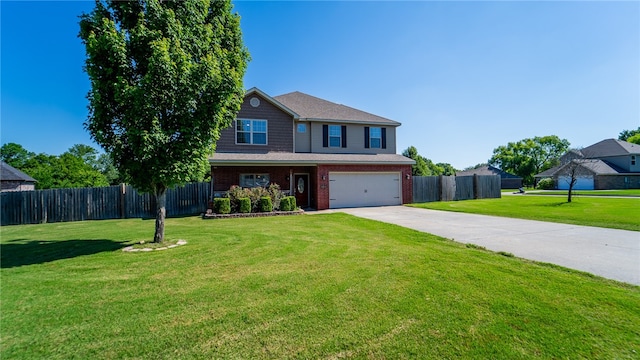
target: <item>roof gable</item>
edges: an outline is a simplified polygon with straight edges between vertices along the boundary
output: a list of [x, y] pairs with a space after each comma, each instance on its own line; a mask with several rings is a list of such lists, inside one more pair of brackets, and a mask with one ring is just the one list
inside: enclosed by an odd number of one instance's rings
[[30, 176], [19, 170], [3, 162], [0, 162], [0, 179], [3, 181], [17, 181], [32, 182], [36, 182], [36, 180]]
[[261, 90], [256, 87], [253, 87], [245, 92], [245, 100], [253, 95], [257, 95], [284, 112], [291, 116], [295, 119], [299, 119], [299, 115], [287, 106], [276, 100]]
[[274, 99], [291, 109], [299, 115], [300, 120], [315, 121], [346, 122], [351, 122], [371, 124], [382, 124], [392, 126], [397, 126], [401, 125], [400, 123], [389, 119], [346, 106], [315, 97], [298, 91], [273, 97]]

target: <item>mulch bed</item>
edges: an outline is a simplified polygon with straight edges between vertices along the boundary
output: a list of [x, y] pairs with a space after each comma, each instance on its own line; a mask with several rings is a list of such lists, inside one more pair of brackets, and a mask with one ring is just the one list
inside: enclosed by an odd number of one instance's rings
[[304, 210], [300, 210], [293, 211], [277, 211], [261, 213], [241, 213], [223, 214], [207, 213], [203, 214], [203, 219], [215, 219], [236, 218], [257, 217], [280, 216], [299, 215], [304, 214]]

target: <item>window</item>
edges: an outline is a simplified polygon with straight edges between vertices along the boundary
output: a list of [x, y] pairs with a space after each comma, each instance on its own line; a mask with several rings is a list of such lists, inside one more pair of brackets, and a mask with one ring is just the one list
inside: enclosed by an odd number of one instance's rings
[[386, 149], [387, 146], [386, 141], [386, 128], [374, 127], [364, 127], [364, 136], [365, 148], [375, 148]]
[[297, 127], [297, 132], [300, 133], [306, 133], [306, 124], [298, 124]]
[[337, 125], [329, 125], [329, 147], [341, 147], [342, 143], [341, 138], [341, 126]]
[[267, 145], [267, 120], [255, 120], [237, 119], [236, 122], [236, 144], [242, 144]]
[[631, 157], [631, 164], [632, 166], [636, 165], [636, 157], [637, 156], [633, 155]]
[[375, 127], [371, 127], [370, 130], [370, 147], [373, 148], [381, 148], [382, 142], [381, 128]]
[[240, 187], [246, 188], [259, 187], [264, 187], [268, 186], [270, 181], [269, 174], [241, 174], [239, 183]]
[[323, 147], [338, 147], [347, 148], [347, 125], [333, 125], [323, 124], [322, 127], [322, 135]]

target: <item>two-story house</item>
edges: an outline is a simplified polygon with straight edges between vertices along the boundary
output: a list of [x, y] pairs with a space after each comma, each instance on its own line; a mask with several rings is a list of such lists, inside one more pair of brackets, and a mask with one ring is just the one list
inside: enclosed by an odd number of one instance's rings
[[577, 179], [574, 189], [581, 190], [632, 189], [640, 189], [640, 145], [614, 139], [607, 139], [582, 149], [573, 149], [564, 154], [560, 160], [560, 165], [535, 175], [536, 178], [553, 178], [557, 189], [564, 190], [568, 189], [571, 178], [569, 174], [570, 169], [576, 169]]
[[389, 119], [298, 92], [272, 97], [257, 88], [252, 88], [246, 92], [243, 104], [232, 127], [223, 130], [216, 146], [216, 153], [210, 158], [212, 181], [215, 193], [220, 194], [234, 185], [245, 187], [265, 186], [274, 183], [296, 197], [298, 206], [319, 209], [365, 206], [397, 205], [412, 202], [412, 189], [411, 166], [415, 161], [396, 153], [396, 130], [400, 123]]

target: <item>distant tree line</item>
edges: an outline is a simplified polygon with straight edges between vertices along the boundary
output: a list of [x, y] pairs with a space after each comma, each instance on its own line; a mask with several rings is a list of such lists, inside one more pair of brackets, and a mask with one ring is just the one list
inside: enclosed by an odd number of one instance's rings
[[412, 159], [417, 162], [412, 167], [412, 175], [415, 176], [440, 176], [438, 175], [452, 176], [456, 174], [456, 169], [448, 163], [434, 163], [429, 159], [418, 154], [417, 149], [413, 146], [410, 147], [404, 150], [402, 154], [404, 156]]
[[21, 145], [14, 143], [7, 143], [0, 147], [0, 159], [6, 163], [36, 179], [36, 189], [95, 187], [114, 185], [124, 182], [107, 154], [99, 154], [97, 150], [88, 145], [76, 144], [59, 156], [30, 152]]
[[[464, 170], [471, 170], [490, 165], [512, 174], [522, 177], [525, 185], [535, 185], [534, 180], [535, 175], [558, 165], [562, 155], [568, 152], [570, 144], [568, 140], [562, 139], [555, 135], [528, 138], [497, 147], [493, 151], [493, 155], [487, 162], [468, 167]], [[412, 167], [412, 175], [417, 176], [446, 175], [455, 175], [456, 169], [447, 163], [434, 163], [426, 157], [420, 155], [413, 145], [403, 151], [402, 155], [417, 161]], [[640, 127], [634, 130], [624, 130], [619, 133], [618, 140], [624, 141], [640, 145]]]

